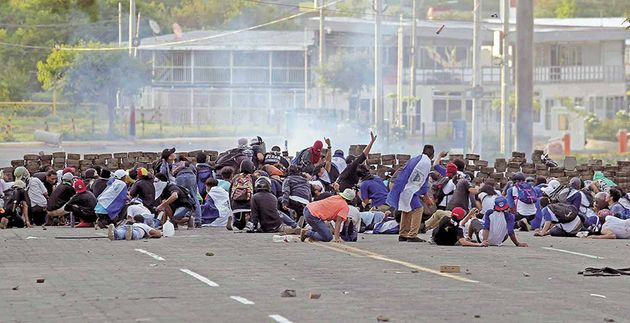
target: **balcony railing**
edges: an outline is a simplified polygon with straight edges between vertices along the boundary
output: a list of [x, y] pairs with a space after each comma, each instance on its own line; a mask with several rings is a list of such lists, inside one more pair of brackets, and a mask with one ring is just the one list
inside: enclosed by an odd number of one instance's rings
[[[625, 71], [624, 66], [619, 65], [606, 66], [602, 65], [594, 66], [539, 66], [534, 68], [534, 83], [573, 83], [596, 82], [625, 82]], [[438, 84], [470, 84], [472, 81], [473, 71], [471, 67], [466, 67], [462, 68], [424, 69], [416, 69], [416, 80], [417, 84], [425, 84], [429, 85]], [[498, 84], [500, 81], [500, 67], [496, 66], [484, 66], [482, 69], [482, 79], [484, 84]], [[393, 73], [389, 73], [385, 80], [389, 83], [395, 84], [396, 80], [395, 69]], [[406, 84], [409, 80], [409, 70], [404, 70], [404, 81]], [[514, 70], [510, 73], [512, 83], [514, 80]]]

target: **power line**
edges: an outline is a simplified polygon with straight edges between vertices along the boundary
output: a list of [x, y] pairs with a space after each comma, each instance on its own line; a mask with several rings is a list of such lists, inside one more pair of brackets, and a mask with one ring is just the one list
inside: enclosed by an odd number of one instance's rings
[[[183, 40], [151, 45], [138, 46], [137, 49], [146, 49], [158, 47], [177, 45], [195, 42], [205, 40], [213, 39], [236, 34], [261, 28], [271, 25], [294, 19], [301, 16], [309, 13], [316, 12], [319, 8], [315, 9], [311, 9], [261, 24], [240, 29], [221, 33], [209, 36], [186, 40]], [[42, 46], [29, 45], [15, 44], [0, 42], [0, 45], [27, 49], [48, 50], [77, 51], [83, 52], [94, 51], [111, 51], [128, 50], [128, 48], [122, 47], [98, 47], [94, 48], [86, 47], [63, 47], [55, 46], [54, 48]], [[327, 7], [345, 0], [337, 0], [324, 5], [321, 7]]]
[[68, 27], [77, 27], [82, 26], [99, 25], [118, 21], [116, 20], [103, 20], [98, 22], [88, 23], [62, 23], [40, 24], [27, 24], [5, 23], [0, 23], [0, 28], [45, 28]]

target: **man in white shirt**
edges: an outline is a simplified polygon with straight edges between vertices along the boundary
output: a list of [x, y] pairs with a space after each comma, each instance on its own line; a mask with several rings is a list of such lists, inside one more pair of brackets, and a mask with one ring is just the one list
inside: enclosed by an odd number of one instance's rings
[[48, 194], [47, 190], [44, 184], [38, 177], [32, 176], [29, 180], [27, 191], [30, 202], [30, 210], [29, 212], [31, 221], [36, 225], [43, 225], [46, 221]]
[[112, 223], [108, 227], [108, 238], [113, 241], [114, 240], [139, 240], [145, 238], [160, 238], [162, 234], [160, 230], [152, 228], [144, 223], [144, 218], [141, 214], [134, 217], [135, 224], [131, 225], [125, 225], [117, 229]]

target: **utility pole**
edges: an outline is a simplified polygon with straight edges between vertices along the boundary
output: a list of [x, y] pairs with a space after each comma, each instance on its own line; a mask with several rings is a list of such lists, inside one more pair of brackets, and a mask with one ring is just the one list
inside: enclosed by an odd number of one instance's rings
[[511, 138], [509, 134], [509, 130], [511, 127], [511, 108], [509, 104], [510, 91], [509, 87], [510, 83], [510, 73], [509, 38], [510, 0], [502, 0], [501, 4], [502, 6], [501, 10], [502, 26], [503, 27], [502, 34], [501, 52], [502, 56], [501, 75], [501, 104], [500, 113], [501, 117], [500, 132], [500, 151], [506, 159], [510, 153], [511, 147]]
[[[324, 22], [325, 18], [324, 11], [324, 6], [325, 0], [320, 0], [319, 3], [319, 67], [321, 72], [323, 72], [325, 68], [325, 35]], [[318, 83], [319, 89], [318, 99], [319, 113], [321, 114], [326, 105], [325, 102], [325, 91], [324, 86], [321, 81]]]
[[473, 89], [472, 116], [472, 147], [471, 151], [478, 154], [482, 152], [482, 130], [481, 119], [483, 115], [480, 98], [482, 94], [481, 81], [481, 41], [480, 37], [481, 11], [481, 0], [474, 0], [473, 17], [474, 28], [473, 31], [473, 72], [472, 85]]
[[130, 0], [129, 5], [130, 3], [129, 14], [129, 20], [128, 41], [128, 47], [129, 55], [131, 56], [133, 52], [133, 45], [134, 31], [135, 25], [134, 27], [135, 11], [135, 0]]
[[527, 154], [533, 152], [533, 46], [533, 1], [518, 1], [517, 6], [517, 22], [516, 49], [515, 53], [516, 65], [516, 149]]
[[377, 133], [383, 133], [384, 127], [383, 87], [382, 72], [382, 40], [381, 29], [383, 5], [383, 0], [374, 0], [375, 21], [374, 32], [374, 38], [375, 42], [374, 49], [374, 83], [374, 123]]
[[407, 108], [408, 113], [407, 114], [408, 119], [407, 121], [409, 135], [413, 135], [414, 131], [414, 117], [416, 113], [417, 108], [416, 93], [416, 86], [415, 82], [416, 78], [416, 45], [417, 13], [417, 0], [412, 0], [412, 28], [411, 32], [410, 53], [410, 67], [409, 92], [410, 100], [408, 101]]
[[397, 36], [398, 36], [397, 43], [397, 87], [396, 110], [396, 115], [395, 119], [397, 127], [401, 128], [403, 124], [402, 117], [402, 110], [403, 88], [403, 71], [404, 39], [403, 19], [403, 15], [400, 13], [400, 19], [398, 31]]

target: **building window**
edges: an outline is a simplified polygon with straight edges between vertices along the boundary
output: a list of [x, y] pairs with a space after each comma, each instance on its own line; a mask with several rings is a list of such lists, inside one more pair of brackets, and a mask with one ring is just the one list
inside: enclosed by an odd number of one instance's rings
[[558, 130], [564, 131], [569, 130], [569, 115], [567, 114], [559, 114], [558, 117]]
[[462, 101], [458, 99], [456, 100], [449, 100], [448, 103], [448, 121], [461, 120], [462, 118]]
[[446, 100], [440, 99], [433, 101], [433, 118], [434, 122], [443, 122], [447, 121], [447, 109]]
[[466, 100], [466, 120], [468, 120], [472, 121], [473, 115], [473, 104], [472, 100]]

